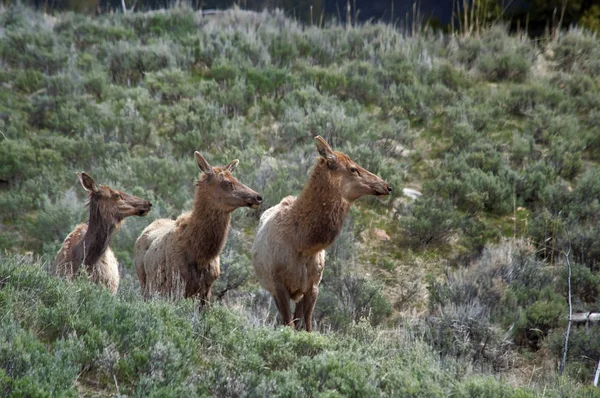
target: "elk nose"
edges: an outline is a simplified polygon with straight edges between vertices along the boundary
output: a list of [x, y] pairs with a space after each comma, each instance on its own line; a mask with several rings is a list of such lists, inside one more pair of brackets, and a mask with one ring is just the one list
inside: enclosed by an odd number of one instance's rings
[[259, 195], [257, 195], [256, 198], [257, 202], [261, 203], [262, 201], [262, 197]]
[[152, 203], [151, 202], [147, 202], [147, 205], [150, 209], [152, 207]]
[[388, 185], [387, 189], [390, 194], [392, 192], [392, 188]]

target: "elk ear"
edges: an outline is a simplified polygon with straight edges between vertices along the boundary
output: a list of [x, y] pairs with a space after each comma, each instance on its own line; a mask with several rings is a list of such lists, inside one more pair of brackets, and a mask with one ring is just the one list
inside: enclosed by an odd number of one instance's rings
[[240, 160], [236, 159], [232, 161], [226, 166], [225, 165], [225, 170], [230, 171], [228, 172], [233, 172], [238, 165]]
[[316, 140], [316, 144], [319, 154], [328, 161], [328, 163], [332, 164], [336, 162], [337, 158], [333, 151], [327, 142], [320, 136], [316, 136], [315, 139]]
[[91, 193], [94, 193], [98, 191], [98, 189], [92, 177], [87, 174], [87, 173], [83, 172], [81, 173], [77, 173], [77, 175], [82, 186], [85, 190]]
[[201, 171], [208, 175], [210, 175], [214, 174], [213, 168], [212, 167], [201, 154], [197, 151], [195, 151], [195, 158], [198, 166]]

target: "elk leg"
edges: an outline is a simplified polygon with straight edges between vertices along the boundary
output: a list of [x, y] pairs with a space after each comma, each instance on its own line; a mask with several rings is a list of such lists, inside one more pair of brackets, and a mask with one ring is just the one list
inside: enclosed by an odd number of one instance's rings
[[196, 263], [188, 263], [184, 269], [185, 272], [182, 272], [180, 276], [181, 277], [181, 281], [184, 285], [184, 298], [196, 297], [195, 296], [201, 297], [202, 294], [201, 289], [202, 270], [198, 270]]
[[140, 288], [142, 295], [142, 296], [146, 301], [149, 297], [149, 295], [148, 290], [146, 286], [146, 274], [145, 270], [142, 265], [140, 265], [136, 264], [136, 271], [138, 278], [140, 282]]
[[300, 329], [302, 325], [302, 321], [304, 317], [304, 297], [296, 303], [296, 305], [294, 313], [294, 317], [293, 322], [294, 320], [295, 327], [298, 331]]
[[200, 306], [209, 305], [212, 294], [212, 286], [215, 280], [216, 279], [212, 278], [209, 272], [203, 272], [200, 283], [200, 293], [199, 291]]
[[319, 290], [318, 286], [313, 286], [307, 293], [306, 292], [302, 301], [304, 301], [304, 314], [305, 328], [307, 332], [311, 332], [312, 328], [312, 316]]
[[286, 326], [290, 326], [293, 324], [292, 321], [290, 305], [290, 295], [287, 289], [281, 284], [276, 284], [276, 291], [274, 297], [277, 307], [282, 318], [283, 324]]

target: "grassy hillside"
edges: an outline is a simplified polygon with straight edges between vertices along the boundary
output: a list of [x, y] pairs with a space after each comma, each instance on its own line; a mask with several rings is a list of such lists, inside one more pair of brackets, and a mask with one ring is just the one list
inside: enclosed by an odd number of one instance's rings
[[42, 264], [27, 257], [3, 257], [0, 266], [0, 308], [3, 312], [0, 327], [0, 391], [11, 396], [110, 396], [117, 394], [142, 397], [153, 396], [348, 396], [433, 397], [450, 395], [460, 397], [556, 397], [583, 394], [598, 396], [598, 391], [592, 387], [577, 388], [564, 379], [557, 386], [543, 392], [530, 388], [517, 388], [474, 370], [466, 363], [449, 359], [440, 360], [419, 334], [408, 326], [392, 329], [373, 329], [366, 321], [351, 326], [342, 333], [317, 333], [295, 332], [288, 328], [275, 329], [266, 326], [252, 314], [228, 309], [218, 304], [199, 314], [191, 301], [185, 300], [175, 304], [161, 300], [146, 302], [141, 300], [138, 288], [129, 279], [120, 289], [116, 297], [82, 277], [71, 283], [49, 278]]
[[[377, 24], [347, 29], [334, 23], [324, 29], [303, 26], [279, 13], [255, 13], [233, 10], [205, 18], [185, 9], [92, 18], [76, 14], [44, 15], [22, 7], [0, 8], [0, 249], [8, 253], [1, 259], [0, 298], [3, 356], [18, 346], [24, 360], [0, 371], [3, 391], [14, 392], [55, 380], [57, 388], [79, 388], [88, 393], [110, 394], [115, 383], [127, 394], [147, 395], [143, 388], [192, 388], [200, 395], [268, 394], [269, 389], [312, 394], [337, 389], [342, 393], [398, 395], [399, 388], [415, 388], [415, 395], [482, 395], [478, 388], [491, 388], [490, 394], [516, 392], [504, 382], [532, 390], [523, 394], [569, 395], [579, 383], [589, 384], [600, 355], [599, 326], [573, 330], [565, 378], [555, 381], [567, 311], [565, 253], [571, 261], [574, 311], [600, 311], [600, 167], [600, 40], [579, 30], [563, 32], [556, 42], [534, 41], [508, 34], [503, 27], [491, 27], [480, 37], [425, 35], [410, 37], [388, 25]], [[353, 208], [341, 236], [327, 253], [327, 265], [314, 318], [321, 335], [311, 336], [273, 329], [276, 311], [268, 295], [257, 286], [248, 253], [261, 211], [300, 191], [317, 154], [313, 139], [316, 133], [391, 184], [395, 191], [390, 199], [362, 198]], [[198, 149], [214, 165], [241, 159], [235, 177], [264, 196], [261, 210], [236, 210], [214, 295], [218, 301], [213, 312], [194, 314], [190, 303], [140, 302], [132, 262], [132, 246], [142, 229], [157, 217], [173, 217], [191, 208], [193, 187], [198, 171], [192, 155]], [[126, 283], [115, 299], [84, 282], [61, 284], [45, 276], [42, 265], [52, 260], [69, 230], [86, 218], [85, 197], [74, 172], [85, 170], [99, 182], [152, 201], [153, 209], [147, 218], [129, 218], [112, 242]], [[415, 200], [401, 194], [403, 188], [417, 189], [423, 195]], [[19, 254], [31, 251], [41, 262], [20, 260]], [[85, 301], [96, 309], [73, 313]], [[49, 365], [63, 363], [55, 376]], [[430, 359], [413, 364], [416, 354]]]

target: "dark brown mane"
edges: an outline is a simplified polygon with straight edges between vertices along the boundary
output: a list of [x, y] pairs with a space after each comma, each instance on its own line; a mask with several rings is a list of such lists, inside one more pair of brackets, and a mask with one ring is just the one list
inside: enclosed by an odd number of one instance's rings
[[327, 162], [323, 159], [319, 159], [310, 175], [307, 183], [303, 190], [292, 206], [286, 225], [290, 230], [286, 232], [298, 237], [298, 250], [302, 252], [316, 252], [330, 246], [341, 231], [346, 216], [349, 210], [351, 203], [344, 199], [338, 183], [332, 179], [330, 174], [327, 170]]
[[[183, 235], [188, 237], [190, 242], [189, 250], [194, 259], [198, 261], [204, 261], [207, 259], [213, 258], [220, 253], [225, 244], [230, 225], [230, 213], [222, 210], [204, 193], [204, 189], [211, 189], [202, 183], [196, 186], [193, 209], [191, 218], [187, 223], [187, 228]], [[202, 239], [194, 239], [194, 237], [202, 237]]]
[[77, 257], [76, 262], [84, 264], [88, 269], [95, 264], [103, 256], [111, 241], [112, 235], [120, 225], [122, 223], [111, 223], [108, 216], [104, 215], [99, 205], [98, 200], [94, 194], [90, 194], [89, 198], [86, 205], [89, 210], [89, 214], [86, 232], [83, 239], [78, 245], [75, 252]]

